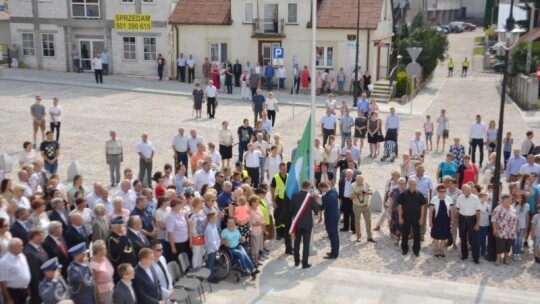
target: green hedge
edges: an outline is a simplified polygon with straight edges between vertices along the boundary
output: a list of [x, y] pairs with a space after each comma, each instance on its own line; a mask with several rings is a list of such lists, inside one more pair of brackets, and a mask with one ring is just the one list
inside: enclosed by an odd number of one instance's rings
[[[396, 97], [401, 97], [405, 95], [407, 92], [410, 96], [411, 95], [413, 90], [413, 79], [407, 75], [407, 73], [402, 71], [398, 73], [397, 77], [396, 92]], [[409, 87], [406, 93], [406, 85], [408, 79]]]

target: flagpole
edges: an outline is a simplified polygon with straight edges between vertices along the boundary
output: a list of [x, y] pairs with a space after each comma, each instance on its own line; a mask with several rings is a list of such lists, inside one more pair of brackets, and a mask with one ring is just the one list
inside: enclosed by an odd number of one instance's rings
[[[309, 178], [312, 183], [315, 179], [314, 162], [314, 154], [313, 147], [314, 149], [315, 131], [315, 109], [316, 87], [317, 72], [316, 69], [316, 40], [317, 18], [317, 0], [312, 0], [312, 47], [311, 70], [311, 127], [309, 149], [309, 159], [310, 163], [309, 168]], [[317, 250], [314, 245], [313, 228], [310, 236], [311, 240], [310, 244], [310, 255], [312, 256], [317, 255]]]

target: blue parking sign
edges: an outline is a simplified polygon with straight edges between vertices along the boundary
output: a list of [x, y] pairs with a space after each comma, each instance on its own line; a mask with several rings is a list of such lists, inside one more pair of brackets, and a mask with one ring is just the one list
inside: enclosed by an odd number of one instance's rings
[[284, 57], [284, 49], [282, 48], [273, 48], [273, 58], [276, 59], [283, 59]]

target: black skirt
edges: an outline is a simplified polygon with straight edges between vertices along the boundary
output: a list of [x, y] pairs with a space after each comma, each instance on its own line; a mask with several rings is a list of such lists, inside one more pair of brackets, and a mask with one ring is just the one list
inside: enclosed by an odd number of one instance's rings
[[232, 157], [232, 146], [229, 146], [219, 145], [219, 152], [221, 155], [222, 159], [231, 159]]

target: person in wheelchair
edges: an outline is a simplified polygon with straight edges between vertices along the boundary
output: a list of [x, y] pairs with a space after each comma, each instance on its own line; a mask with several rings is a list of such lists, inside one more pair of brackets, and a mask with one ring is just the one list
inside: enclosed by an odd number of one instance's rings
[[248, 255], [244, 247], [241, 243], [245, 242], [245, 238], [241, 236], [240, 232], [236, 226], [234, 218], [229, 218], [227, 222], [227, 229], [225, 229], [221, 232], [222, 242], [231, 252], [234, 257], [239, 261], [242, 274], [246, 276], [251, 275], [253, 279], [256, 279], [256, 275], [260, 272], [252, 262], [251, 258]]

